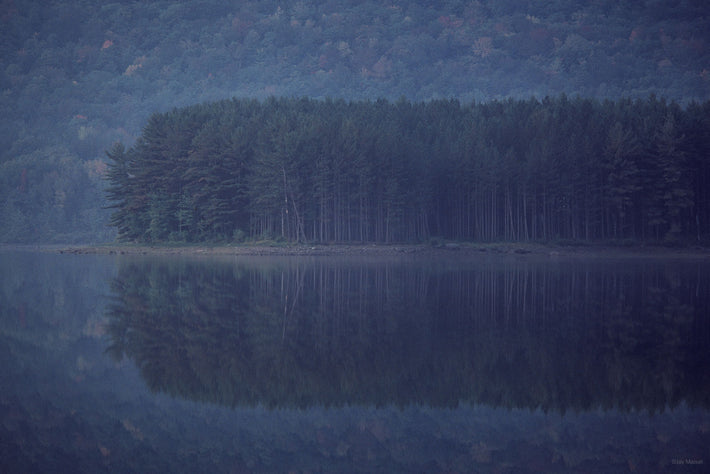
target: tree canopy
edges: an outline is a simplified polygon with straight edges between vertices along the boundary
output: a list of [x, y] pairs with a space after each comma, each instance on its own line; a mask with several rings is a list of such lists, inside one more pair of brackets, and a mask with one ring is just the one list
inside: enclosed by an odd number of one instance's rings
[[245, 239], [278, 238], [293, 242], [420, 242], [435, 238], [466, 240], [625, 240], [674, 242], [706, 239], [710, 230], [709, 157], [710, 102], [682, 107], [659, 99], [607, 101], [564, 97], [463, 104], [453, 99], [419, 103], [402, 100], [358, 101], [273, 98], [263, 101], [235, 99], [192, 106], [152, 115], [136, 144], [127, 150], [120, 144], [109, 150], [108, 195], [115, 209], [112, 220], [121, 240], [141, 242], [190, 241], [240, 241]]

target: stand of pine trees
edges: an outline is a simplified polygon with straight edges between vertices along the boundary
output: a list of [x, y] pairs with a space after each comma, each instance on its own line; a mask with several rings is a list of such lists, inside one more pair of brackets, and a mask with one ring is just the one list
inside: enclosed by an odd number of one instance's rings
[[653, 97], [646, 100], [601, 101], [564, 97], [462, 105], [456, 101], [411, 102], [274, 99], [263, 101], [236, 99], [192, 106], [152, 115], [135, 145], [128, 149], [118, 143], [109, 151], [108, 196], [114, 210], [112, 221], [120, 240], [140, 242], [193, 241], [241, 241], [246, 239], [279, 238], [294, 242], [416, 242], [436, 238], [467, 240], [626, 240], [671, 242], [707, 239], [710, 228], [710, 102], [682, 107]]

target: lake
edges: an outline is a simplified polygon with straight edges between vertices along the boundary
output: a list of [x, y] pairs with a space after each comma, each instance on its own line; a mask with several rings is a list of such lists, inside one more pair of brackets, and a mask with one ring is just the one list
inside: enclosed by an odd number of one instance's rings
[[0, 472], [601, 472], [704, 472], [710, 459], [710, 262], [706, 259], [498, 257], [469, 258], [236, 257], [76, 255], [4, 249], [0, 253]]

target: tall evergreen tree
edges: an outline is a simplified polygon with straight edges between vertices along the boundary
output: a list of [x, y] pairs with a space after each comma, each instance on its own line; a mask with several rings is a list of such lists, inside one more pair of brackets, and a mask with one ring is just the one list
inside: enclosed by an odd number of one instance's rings
[[630, 239], [677, 240], [702, 237], [708, 233], [710, 199], [706, 187], [710, 175], [707, 103], [685, 110], [661, 100], [605, 102], [561, 97], [541, 100], [507, 101], [461, 106], [457, 101], [436, 101], [415, 105], [404, 100], [351, 103], [305, 99], [233, 100], [183, 108], [152, 116], [136, 144], [127, 151], [120, 143], [107, 152], [109, 163], [107, 196], [115, 209], [111, 222], [122, 240], [146, 241], [278, 238], [293, 242], [317, 241], [412, 242], [426, 240], [432, 236], [469, 240]]

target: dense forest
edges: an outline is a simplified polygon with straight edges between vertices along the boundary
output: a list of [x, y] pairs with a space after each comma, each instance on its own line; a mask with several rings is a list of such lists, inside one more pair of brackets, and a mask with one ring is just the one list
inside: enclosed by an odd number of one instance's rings
[[453, 99], [417, 103], [385, 100], [353, 102], [308, 99], [230, 100], [193, 106], [153, 115], [135, 145], [128, 149], [117, 143], [108, 153], [108, 195], [115, 209], [111, 220], [121, 240], [140, 242], [191, 241], [243, 241], [247, 239], [281, 239], [292, 242], [425, 242], [434, 239], [544, 241], [560, 239], [660, 241], [670, 243], [705, 240], [710, 230], [710, 102], [685, 107], [652, 98], [645, 100], [600, 101], [560, 97], [541, 100], [512, 100], [463, 105]]
[[706, 311], [709, 296], [696, 290], [708, 283], [706, 275], [693, 266], [655, 265], [637, 261], [623, 265], [595, 262], [520, 266], [519, 262], [481, 260], [475, 267], [441, 259], [435, 264], [404, 264], [400, 261], [274, 260], [260, 258], [257, 264], [241, 258], [238, 263], [192, 260], [125, 260], [112, 284], [112, 303], [107, 313], [108, 353], [116, 359], [131, 358], [151, 389], [190, 399], [233, 406], [299, 407], [361, 405], [378, 406], [415, 404], [452, 407], [461, 403], [557, 412], [609, 409], [658, 412], [681, 405], [707, 407], [710, 403], [707, 345], [710, 329]]
[[389, 3], [345, 0], [281, 2], [267, 1], [220, 2], [215, 0], [88, 2], [84, 0], [1, 0], [0, 5], [0, 242], [104, 241], [113, 239], [102, 190], [106, 163], [104, 153], [116, 140], [132, 146], [151, 114], [182, 106], [237, 97], [264, 100], [271, 96], [397, 101], [401, 96], [416, 103], [452, 98], [465, 103], [566, 95], [598, 99], [647, 99], [651, 93], [684, 106], [710, 98], [710, 35], [705, 1], [689, 0], [671, 3], [656, 0], [571, 2], [467, 1]]

